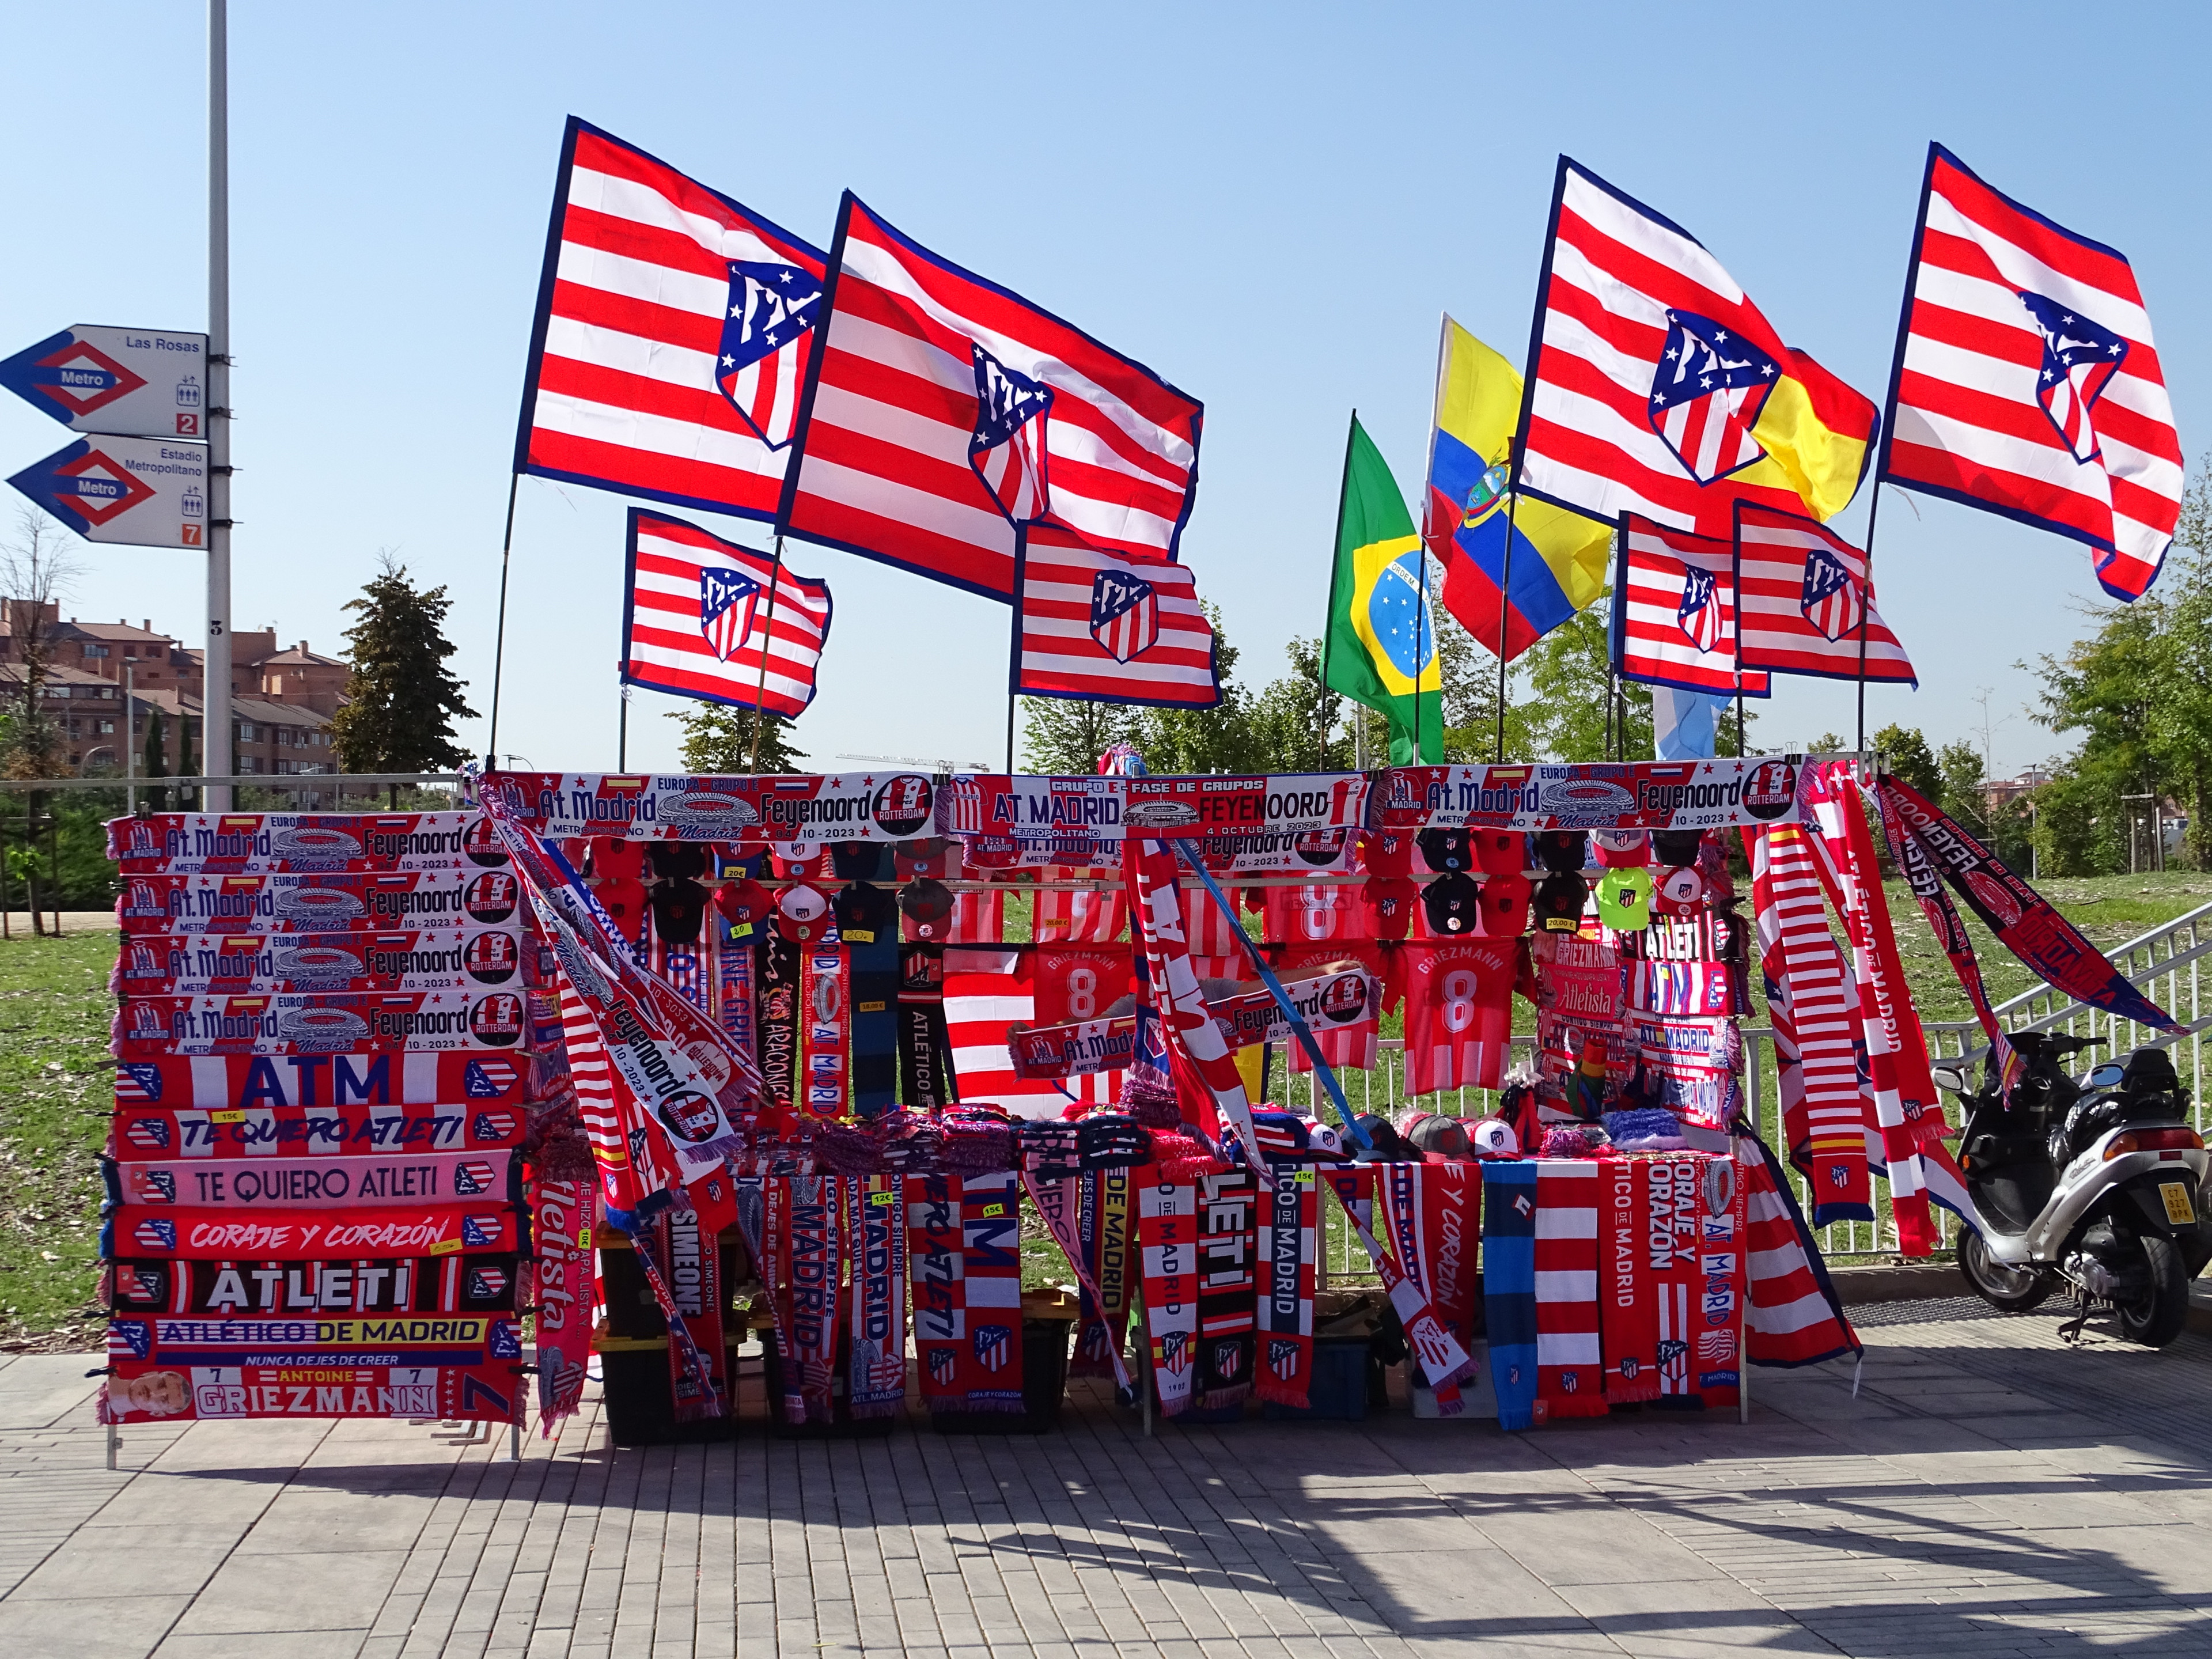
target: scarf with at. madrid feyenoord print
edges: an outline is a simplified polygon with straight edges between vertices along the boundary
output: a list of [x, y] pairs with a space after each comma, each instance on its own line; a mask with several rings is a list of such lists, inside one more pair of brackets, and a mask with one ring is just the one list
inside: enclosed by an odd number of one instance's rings
[[1176, 1416], [1191, 1407], [1199, 1320], [1195, 1186], [1188, 1183], [1146, 1182], [1138, 1190], [1142, 1293], [1154, 1391], [1164, 1416]]
[[1274, 1190], [1262, 1199], [1257, 1268], [1256, 1392], [1262, 1401], [1304, 1409], [1310, 1407], [1313, 1363], [1318, 1194], [1312, 1166], [1278, 1167]]
[[1256, 1309], [1256, 1200], [1261, 1194], [1249, 1169], [1199, 1177], [1196, 1207], [1199, 1294], [1199, 1349], [1196, 1385], [1199, 1406], [1212, 1410], [1238, 1405], [1250, 1394]]
[[675, 1312], [668, 1320], [672, 1332], [679, 1321], [697, 1355], [705, 1361], [706, 1376], [701, 1377], [678, 1343], [672, 1341], [668, 1351], [675, 1420], [686, 1423], [725, 1416], [730, 1397], [721, 1310], [719, 1241], [702, 1229], [698, 1215], [691, 1209], [672, 1207], [660, 1212], [635, 1239], [641, 1250], [650, 1247], [662, 1277], [675, 1298]]
[[905, 1395], [906, 1297], [906, 1234], [900, 1207], [898, 1176], [872, 1175], [851, 1180], [851, 1357], [848, 1397], [851, 1416], [860, 1419], [896, 1415], [903, 1407]]

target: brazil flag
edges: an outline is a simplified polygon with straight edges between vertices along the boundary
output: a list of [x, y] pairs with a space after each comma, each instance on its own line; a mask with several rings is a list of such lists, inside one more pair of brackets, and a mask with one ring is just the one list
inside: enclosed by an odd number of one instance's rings
[[1389, 763], [1405, 765], [1443, 759], [1440, 671], [1435, 637], [1437, 599], [1428, 583], [1425, 551], [1395, 481], [1355, 415], [1352, 421], [1345, 465], [1322, 669], [1324, 685], [1383, 714], [1389, 727]]

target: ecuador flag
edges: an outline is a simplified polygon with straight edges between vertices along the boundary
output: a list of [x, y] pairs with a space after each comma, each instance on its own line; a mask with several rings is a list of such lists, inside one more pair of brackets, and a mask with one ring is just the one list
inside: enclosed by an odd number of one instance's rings
[[1324, 685], [1384, 714], [1390, 732], [1391, 765], [1443, 761], [1441, 676], [1434, 625], [1436, 598], [1429, 585], [1425, 551], [1394, 477], [1354, 414], [1351, 425], [1342, 483], [1336, 550], [1322, 665]]
[[1504, 655], [1510, 661], [1602, 593], [1607, 573], [1610, 526], [1552, 504], [1522, 496], [1510, 514], [1512, 544], [1509, 579], [1507, 554], [1510, 453], [1522, 394], [1522, 380], [1506, 360], [1446, 316], [1443, 323], [1425, 512], [1426, 545], [1443, 567], [1443, 603], [1482, 646], [1495, 653], [1500, 640], [1499, 599], [1505, 592]]

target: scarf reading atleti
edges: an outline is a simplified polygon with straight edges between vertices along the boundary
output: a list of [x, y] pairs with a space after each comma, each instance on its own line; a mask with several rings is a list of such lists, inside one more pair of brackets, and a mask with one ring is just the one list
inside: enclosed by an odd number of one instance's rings
[[1132, 1225], [1130, 1173], [1126, 1168], [1090, 1171], [1078, 1177], [1079, 1195], [1077, 1218], [1078, 1248], [1083, 1267], [1079, 1329], [1070, 1368], [1071, 1376], [1114, 1376], [1126, 1388], [1128, 1379], [1122, 1360], [1130, 1310]]
[[529, 1188], [536, 1248], [535, 1333], [541, 1437], [550, 1437], [555, 1423], [578, 1410], [586, 1370], [592, 1299], [592, 1188], [588, 1182], [550, 1181], [534, 1170]]
[[2185, 1030], [2142, 994], [2084, 936], [1962, 827], [1911, 787], [1893, 776], [1883, 776], [1877, 784], [1884, 819], [1896, 823], [1896, 832], [1919, 843], [1928, 860], [2014, 956], [2054, 988], [2117, 1017], [2174, 1035]]
[[1187, 1410], [1192, 1402], [1194, 1357], [1199, 1327], [1196, 1245], [1196, 1188], [1191, 1184], [1148, 1183], [1139, 1189], [1139, 1237], [1141, 1249], [1143, 1304], [1150, 1347], [1153, 1386], [1163, 1415], [1173, 1417]]
[[823, 1424], [832, 1421], [843, 1240], [842, 1178], [833, 1176], [775, 1177], [787, 1188], [787, 1259], [789, 1279], [786, 1326], [791, 1334], [791, 1362], [797, 1373], [807, 1420]]
[[1508, 1431], [1525, 1431], [1534, 1424], [1538, 1369], [1534, 1253], [1538, 1166], [1534, 1160], [1483, 1164], [1484, 1205], [1483, 1280], [1486, 1327], [1500, 1427]]
[[1604, 1415], [1607, 1408], [1603, 1395], [1597, 1297], [1597, 1209], [1599, 1167], [1596, 1159], [1544, 1159], [1537, 1161], [1536, 1211], [1533, 1248], [1538, 1373], [1534, 1419], [1539, 1425], [1553, 1418]]
[[[1047, 1229], [1066, 1257], [1080, 1287], [1080, 1307], [1086, 1321], [1099, 1302], [1098, 1287], [1091, 1266], [1092, 1252], [1083, 1237], [1082, 1217], [1095, 1211], [1096, 1173], [1046, 1181], [1025, 1171], [1022, 1182]], [[1105, 1347], [1101, 1369], [1090, 1374], [1106, 1375], [1109, 1368], [1121, 1390], [1128, 1391], [1131, 1383], [1120, 1349], [1118, 1338], [1110, 1348]]]
[[799, 946], [771, 933], [761, 945], [757, 1024], [763, 1100], [769, 1108], [788, 1110], [793, 1108], [799, 1086], [799, 1011], [801, 1003]]
[[962, 1194], [963, 1274], [970, 1340], [961, 1353], [964, 1410], [1020, 1413], [1025, 1409], [1018, 1229], [1019, 1176], [1011, 1171], [966, 1177]]
[[817, 1119], [832, 1119], [846, 1115], [848, 1109], [848, 1053], [851, 1000], [851, 967], [842, 946], [817, 945], [805, 947], [801, 953], [800, 1006], [799, 1011], [799, 1069], [805, 1115]]
[[851, 1416], [861, 1419], [896, 1415], [902, 1407], [905, 1395], [906, 1297], [906, 1242], [897, 1196], [897, 1176], [871, 1175], [851, 1181], [851, 1357], [848, 1397]]
[[1634, 1160], [1613, 1156], [1598, 1160], [1599, 1200], [1598, 1281], [1604, 1394], [1608, 1403], [1625, 1404], [1656, 1400], [1659, 1390], [1657, 1308], [1649, 1272], [1644, 1219]]
[[933, 1174], [905, 1176], [908, 1255], [913, 1294], [913, 1324], [922, 1400], [934, 1411], [962, 1408], [961, 1362], [967, 1330], [963, 1273], [961, 1184], [959, 1176]]
[[1223, 1174], [1200, 1176], [1198, 1185], [1199, 1363], [1196, 1383], [1200, 1406], [1210, 1409], [1239, 1405], [1250, 1392], [1256, 1309], [1256, 1184], [1249, 1169]]
[[944, 951], [939, 946], [910, 945], [901, 946], [901, 975], [899, 991], [899, 1081], [901, 1102], [912, 1109], [940, 1110], [953, 1101], [949, 1035], [944, 1004]]
[[1437, 1395], [1440, 1410], [1449, 1416], [1459, 1409], [1458, 1394], [1450, 1386], [1472, 1372], [1474, 1365], [1463, 1347], [1435, 1312], [1421, 1284], [1403, 1268], [1395, 1255], [1378, 1243], [1371, 1228], [1374, 1165], [1330, 1168], [1326, 1176], [1348, 1220], [1367, 1251], [1404, 1329], [1413, 1354]]
[[1279, 1169], [1275, 1188], [1262, 1198], [1258, 1258], [1256, 1393], [1263, 1401], [1305, 1409], [1310, 1407], [1318, 1200], [1314, 1168]]
[[661, 1211], [634, 1239], [640, 1250], [649, 1248], [676, 1304], [670, 1322], [672, 1334], [679, 1321], [692, 1349], [705, 1364], [706, 1376], [701, 1377], [680, 1344], [672, 1340], [668, 1352], [675, 1419], [683, 1423], [725, 1416], [729, 1393], [720, 1303], [718, 1242], [702, 1231], [698, 1215], [690, 1208], [671, 1208]]

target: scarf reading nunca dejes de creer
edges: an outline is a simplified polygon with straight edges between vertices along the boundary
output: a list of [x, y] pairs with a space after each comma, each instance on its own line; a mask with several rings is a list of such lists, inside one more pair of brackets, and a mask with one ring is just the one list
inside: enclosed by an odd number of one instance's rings
[[[1125, 1395], [1131, 1388], [1118, 1328], [1110, 1346], [1105, 1342], [1106, 1322], [1094, 1314], [1104, 1300], [1103, 1289], [1097, 1277], [1097, 1228], [1100, 1182], [1109, 1175], [1119, 1181], [1120, 1224], [1126, 1229], [1127, 1171], [1091, 1171], [1051, 1180], [1025, 1170], [1022, 1181], [1046, 1229], [1067, 1258], [1080, 1288], [1079, 1312], [1086, 1335], [1094, 1317], [1097, 1325], [1100, 1352], [1096, 1370], [1079, 1373], [1071, 1363], [1070, 1375], [1111, 1375]], [[1119, 1249], [1118, 1281], [1122, 1285], [1122, 1322], [1126, 1324], [1126, 1241]], [[1077, 1360], [1081, 1359], [1082, 1339], [1079, 1337]]]
[[1147, 1182], [1138, 1189], [1143, 1306], [1155, 1393], [1163, 1415], [1177, 1416], [1191, 1406], [1199, 1318], [1196, 1240], [1196, 1189], [1194, 1184]]
[[1129, 1386], [1124, 1355], [1133, 1277], [1133, 1213], [1131, 1203], [1132, 1181], [1127, 1168], [1087, 1170], [1078, 1178], [1077, 1249], [1082, 1260], [1080, 1323], [1069, 1375], [1095, 1376], [1113, 1375], [1122, 1388]]
[[1324, 1174], [1345, 1215], [1368, 1253], [1424, 1375], [1428, 1378], [1442, 1415], [1455, 1415], [1464, 1406], [1455, 1385], [1474, 1370], [1474, 1362], [1431, 1304], [1425, 1287], [1401, 1266], [1397, 1257], [1379, 1243], [1372, 1229], [1374, 1171], [1379, 1165], [1329, 1167]]
[[1277, 1166], [1277, 1185], [1261, 1199], [1258, 1255], [1256, 1393], [1263, 1402], [1310, 1409], [1313, 1366], [1318, 1194], [1312, 1166]]
[[1199, 1301], [1197, 1403], [1207, 1410], [1239, 1405], [1250, 1394], [1256, 1307], [1256, 1203], [1260, 1190], [1249, 1169], [1200, 1176], [1196, 1194]]
[[1600, 1184], [1598, 1160], [1588, 1158], [1544, 1158], [1537, 1161], [1536, 1205], [1533, 1246], [1538, 1382], [1533, 1419], [1540, 1425], [1553, 1418], [1605, 1415], [1599, 1334], [1597, 1207]]
[[1500, 1161], [1483, 1164], [1483, 1281], [1486, 1328], [1500, 1427], [1508, 1431], [1527, 1431], [1534, 1422], [1538, 1368], [1534, 1249], [1538, 1168], [1535, 1160]]
[[659, 1212], [634, 1241], [641, 1254], [648, 1249], [675, 1301], [675, 1312], [667, 1317], [672, 1338], [679, 1322], [708, 1373], [702, 1379], [682, 1346], [672, 1339], [668, 1352], [674, 1419], [682, 1423], [726, 1416], [730, 1395], [720, 1302], [720, 1281], [718, 1240], [702, 1230], [698, 1215], [688, 1207], [671, 1207]]
[[872, 1175], [852, 1179], [850, 1249], [851, 1357], [848, 1397], [850, 1413], [855, 1419], [896, 1415], [904, 1405], [907, 1318], [906, 1231], [899, 1204], [899, 1177]]

